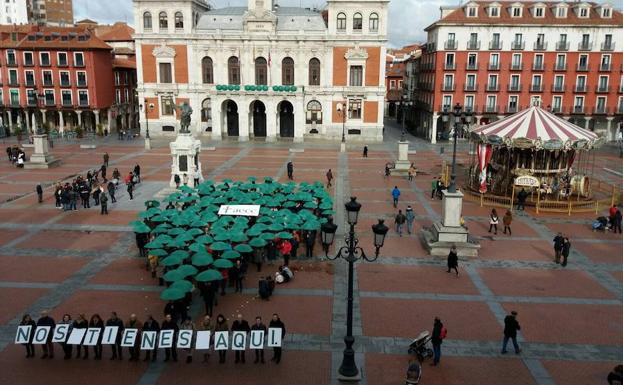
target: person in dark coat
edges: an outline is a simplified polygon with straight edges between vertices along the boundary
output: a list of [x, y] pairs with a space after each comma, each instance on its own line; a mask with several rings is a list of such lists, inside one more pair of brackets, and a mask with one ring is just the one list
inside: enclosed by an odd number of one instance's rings
[[235, 292], [239, 292], [242, 293], [243, 287], [243, 281], [246, 275], [246, 271], [247, 269], [246, 265], [242, 260], [238, 259], [235, 265], [232, 269], [232, 273], [235, 286]]
[[141, 182], [141, 178], [140, 174], [141, 170], [140, 165], [136, 164], [134, 168], [134, 175], [136, 178], [136, 183], [140, 183]]
[[366, 158], [368, 157], [368, 146], [366, 145], [364, 145], [363, 152], [363, 157]]
[[525, 208], [525, 202], [528, 196], [528, 193], [524, 190], [526, 189], [522, 188], [517, 197], [518, 202], [517, 203], [517, 208], [516, 208], [519, 212], [519, 210], [523, 211]]
[[[248, 334], [251, 330], [248, 322], [244, 320], [242, 314], [238, 313], [237, 318], [232, 324], [231, 331], [239, 331], [244, 332]], [[235, 363], [245, 363], [245, 350], [235, 350]]]
[[[285, 324], [281, 321], [277, 313], [274, 313], [271, 320], [269, 324], [269, 328], [280, 328], [282, 332], [282, 341], [285, 336], [286, 332]], [[282, 356], [282, 347], [273, 347], [273, 356], [271, 360], [277, 364], [279, 364]]]
[[[73, 321], [73, 328], [76, 329], [87, 329], [88, 327], [88, 321], [85, 316], [84, 314], [79, 314], [77, 319]], [[89, 347], [78, 344], [77, 346], [76, 344], [77, 355], [76, 353], [76, 358], [80, 358], [87, 359], [88, 357], [88, 348]], [[84, 350], [84, 357], [82, 354], [82, 350]]]
[[565, 267], [567, 265], [567, 261], [570, 251], [571, 245], [569, 240], [568, 237], [564, 237], [563, 242], [561, 254], [562, 255], [562, 259], [561, 266]]
[[90, 193], [88, 185], [84, 182], [80, 185], [79, 189], [79, 193], [82, 201], [82, 204], [83, 208], [90, 208]]
[[135, 238], [137, 247], [139, 251], [139, 256], [145, 258], [147, 257], [147, 252], [145, 247], [146, 245], [149, 241], [149, 235], [145, 233], [135, 233]]
[[136, 314], [131, 314], [130, 318], [126, 324], [126, 328], [133, 329], [138, 329], [138, 334], [134, 346], [130, 346], [129, 349], [130, 358], [129, 361], [138, 361], [140, 353], [140, 331], [142, 327], [142, 323], [138, 320]]
[[441, 322], [439, 317], [435, 317], [434, 322], [433, 330], [432, 331], [431, 340], [433, 347], [434, 354], [432, 366], [436, 366], [439, 364], [441, 353], [441, 345], [443, 340], [442, 335], [443, 323]]
[[133, 201], [133, 191], [134, 185], [131, 181], [130, 183], [127, 183], [127, 191], [129, 195], [131, 201], [132, 199]]
[[455, 271], [457, 276], [459, 275], [458, 268], [458, 257], [457, 250], [455, 245], [453, 245], [450, 250], [449, 254], [447, 258], [447, 266], [448, 268], [447, 273], [450, 273], [453, 268]]
[[265, 300], [269, 300], [270, 294], [270, 290], [268, 281], [264, 278], [261, 278], [258, 283], [258, 293], [261, 299]]
[[[256, 316], [254, 325], [252, 326], [251, 327], [251, 331], [257, 330], [261, 331], [265, 331], [264, 332], [265, 337], [267, 334], [267, 330], [266, 326], [262, 323], [262, 319], [260, 316]], [[254, 363], [256, 364], [260, 361], [263, 365], [265, 363], [264, 358], [264, 350], [262, 349], [255, 349], [255, 359]]]
[[42, 203], [43, 201], [43, 191], [42, 187], [40, 183], [39, 182], [36, 186], [36, 191], [38, 198], [38, 203]]
[[316, 233], [315, 229], [310, 231], [306, 231], [304, 239], [305, 237], [306, 254], [306, 258], [312, 258], [313, 256], [313, 250], [315, 243], [316, 237]]
[[[223, 315], [219, 314], [217, 317], [215, 326], [214, 330], [215, 332], [220, 331], [229, 331], [229, 329], [227, 321]], [[219, 358], [219, 363], [223, 365], [226, 361], [226, 354], [227, 350], [218, 350]]]
[[171, 314], [166, 314], [165, 319], [162, 323], [161, 331], [168, 330], [174, 330], [173, 339], [173, 344], [171, 348], [165, 348], [165, 357], [164, 361], [167, 362], [172, 357], [174, 362], [177, 362], [177, 349], [176, 351], [177, 336], [179, 329], [178, 325], [173, 319]]
[[[623, 384], [623, 365], [617, 365], [609, 375], [608, 374], [607, 380], [609, 385], [622, 384]], [[614, 382], [617, 381], [619, 382]]]
[[102, 192], [100, 193], [101, 213], [99, 214], [104, 215], [104, 214], [108, 215], [107, 205], [108, 201], [108, 197], [107, 197], [106, 193], [100, 190]]
[[[100, 335], [98, 339], [97, 344], [93, 346], [95, 356], [95, 360], [101, 360], [102, 356], [102, 345], [101, 343], [103, 335], [104, 327], [104, 323], [102, 319], [98, 314], [94, 314], [90, 319], [88, 327], [91, 328], [100, 328]], [[88, 358], [88, 351], [86, 351], [84, 356]]]
[[509, 338], [511, 339], [516, 352], [514, 353], [519, 354], [521, 351], [517, 342], [517, 331], [521, 330], [519, 323], [516, 319], [517, 313], [516, 311], [511, 311], [511, 314], [506, 316], [504, 320], [504, 336], [502, 349], [501, 353], [506, 355], [507, 351], [506, 349]]
[[559, 232], [554, 238], [553, 240], [553, 244], [555, 253], [555, 263], [559, 264], [562, 253], [563, 246], [564, 242], [564, 238], [562, 234], [562, 233]]
[[107, 185], [107, 189], [111, 199], [111, 203], [116, 203], [115, 192], [116, 189], [114, 183], [111, 181], [109, 181]]
[[30, 331], [30, 335], [27, 343], [22, 344], [25, 346], [27, 353], [26, 358], [34, 358], [35, 352], [34, 346], [32, 342], [35, 334], [36, 324], [29, 314], [25, 314], [20, 322], [20, 326], [31, 326]]
[[[71, 359], [73, 350], [73, 345], [67, 343], [67, 338], [65, 341], [61, 342], [60, 343], [62, 349], [64, 353], [64, 359], [66, 360]], [[59, 325], [64, 324], [69, 326], [67, 337], [71, 334], [71, 330], [73, 326], [73, 322], [70, 315], [68, 314], [64, 314], [61, 321], [57, 324]]]
[[123, 360], [123, 356], [121, 346], [122, 334], [124, 329], [124, 325], [122, 320], [118, 317], [116, 312], [111, 312], [111, 318], [106, 321], [106, 326], [117, 326], [118, 328], [117, 337], [116, 335], [115, 343], [111, 345], [112, 353], [111, 361], [116, 359]]
[[104, 182], [108, 181], [107, 180], [106, 176], [107, 170], [107, 166], [105, 164], [102, 164], [101, 168], [100, 166], [100, 173]]
[[288, 179], [293, 180], [293, 164], [290, 160], [287, 164], [287, 171]]
[[109, 164], [109, 155], [106, 151], [103, 156], [103, 163], [107, 168]]
[[[152, 331], [159, 332], [160, 328], [159, 323], [154, 319], [152, 315], [148, 315], [147, 321], [143, 324], [142, 331], [144, 332], [148, 331]], [[143, 361], [152, 361], [152, 362], [156, 361], [158, 349], [156, 344], [156, 346], [153, 350], [146, 350], [145, 357]]]
[[53, 318], [49, 316], [47, 311], [45, 310], [40, 313], [40, 317], [37, 321], [36, 325], [37, 327], [42, 326], [50, 326], [50, 332], [47, 339], [45, 343], [41, 345], [42, 350], [43, 352], [42, 359], [49, 358], [51, 359], [54, 358], [54, 347], [52, 341], [54, 331], [56, 323]]
[[181, 181], [181, 180], [178, 174], [175, 174], [174, 177], [174, 183], [176, 184], [176, 188], [179, 188]]
[[613, 233], [617, 233], [622, 234], [622, 222], [623, 216], [619, 208], [617, 208], [614, 217], [613, 227], [612, 229]]

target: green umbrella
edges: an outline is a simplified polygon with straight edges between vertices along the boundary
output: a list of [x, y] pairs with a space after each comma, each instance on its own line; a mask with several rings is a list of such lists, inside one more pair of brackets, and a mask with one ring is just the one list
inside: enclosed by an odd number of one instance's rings
[[[222, 275], [221, 274], [218, 270], [210, 269], [202, 272], [198, 274], [195, 278], [197, 281], [202, 282], [219, 281], [223, 279]], [[232, 263], [228, 261], [224, 261], [230, 263]]]
[[317, 207], [317, 205], [316, 203], [311, 201], [307, 201], [303, 206], [305, 208], [309, 209], [313, 209]]
[[199, 253], [193, 256], [192, 259], [192, 264], [196, 266], [207, 266], [213, 263], [213, 259], [211, 255], [210, 254], [206, 252], [207, 253]]
[[155, 208], [159, 207], [160, 203], [158, 200], [149, 200], [145, 202], [145, 206], [148, 208], [152, 208], [153, 207]]
[[190, 245], [188, 249], [191, 251], [195, 252], [199, 252], [204, 251], [206, 250], [205, 245], [206, 244], [198, 243], [194, 243]]
[[213, 242], [214, 241], [212, 237], [208, 235], [204, 235], [197, 237], [195, 240], [196, 243], [208, 244]]
[[183, 291], [185, 293], [192, 291], [193, 285], [192, 283], [186, 280], [178, 280], [180, 281], [176, 281], [168, 288], [171, 289], [175, 289]]
[[192, 193], [195, 191], [192, 188], [186, 185], [182, 185], [184, 186], [181, 186], [180, 191], [184, 193]]
[[168, 218], [166, 216], [162, 215], [157, 215], [152, 218], [151, 219], [152, 222], [164, 222], [168, 221]]
[[138, 226], [146, 224], [142, 221], [138, 220], [134, 220], [134, 221], [129, 222], [129, 225], [135, 227], [133, 226]]
[[307, 221], [301, 228], [304, 230], [309, 230], [309, 231], [313, 230], [317, 230], [320, 224], [318, 223], [320, 222], [311, 221]]
[[214, 240], [217, 241], [225, 241], [230, 240], [230, 233], [223, 229], [215, 235], [214, 236]]
[[204, 214], [201, 218], [201, 219], [209, 223], [212, 223], [217, 221], [218, 220], [218, 216], [214, 213], [212, 212], [208, 212], [210, 213]]
[[171, 270], [164, 274], [163, 279], [168, 282], [172, 282], [180, 280], [185, 278], [185, 277], [182, 272], [175, 270]]
[[148, 254], [151, 255], [159, 257], [164, 256], [168, 254], [165, 250], [161, 249], [152, 249], [154, 250], [150, 250]]
[[173, 240], [173, 239], [170, 235], [164, 234], [160, 234], [162, 235], [158, 235], [153, 241], [154, 242], [167, 243]]
[[197, 228], [192, 228], [186, 231], [186, 233], [190, 235], [195, 236], [202, 234], [204, 234], [205, 233], [201, 230]]
[[174, 240], [170, 240], [172, 241], [168, 242], [169, 247], [176, 248], [182, 248], [186, 247], [186, 245], [184, 241], [180, 239], [176, 239]]
[[265, 224], [265, 223], [269, 224], [273, 222], [273, 220], [272, 218], [267, 216], [265, 216], [258, 218], [258, 220], [256, 221], [256, 225], [253, 226], [257, 226], [257, 224]]
[[253, 251], [252, 247], [247, 244], [239, 244], [234, 247], [234, 250], [240, 253], [248, 253]]
[[218, 259], [214, 261], [213, 266], [214, 267], [216, 268], [227, 269], [231, 268], [235, 265], [230, 260], [224, 259]]
[[167, 233], [172, 236], [175, 236], [186, 233], [185, 232], [185, 230], [181, 228], [173, 228], [169, 230], [168, 231]]
[[185, 297], [185, 293], [184, 291], [179, 289], [179, 288], [170, 287], [161, 292], [161, 299], [166, 300], [177, 300], [181, 299]]
[[170, 254], [170, 257], [176, 257], [182, 259], [182, 260], [187, 258], [189, 256], [189, 252], [185, 250], [176, 250]]
[[[208, 224], [208, 221], [200, 218], [197, 218], [191, 222], [190, 226], [195, 228], [204, 227]], [[199, 229], [194, 229], [197, 230]], [[191, 230], [193, 230], [192, 228]]]
[[168, 267], [178, 265], [182, 263], [183, 258], [173, 256], [169, 256], [166, 258], [159, 262], [161, 264]]
[[325, 210], [321, 213], [326, 216], [331, 215], [335, 215], [336, 212], [333, 210]]
[[156, 242], [155, 240], [150, 242], [145, 245], [145, 248], [152, 249], [158, 249], [163, 247], [164, 246], [163, 242], [157, 241]]
[[231, 241], [234, 242], [238, 243], [241, 242], [245, 242], [249, 239], [248, 238], [243, 232], [238, 232], [231, 234]]
[[175, 240], [178, 241], [186, 242], [190, 241], [194, 239], [193, 235], [190, 234], [186, 232], [185, 233], [178, 235]]
[[268, 228], [268, 230], [274, 232], [278, 232], [283, 230], [283, 226], [277, 223], [272, 223]]
[[277, 234], [276, 237], [282, 239], [292, 239], [293, 237], [291, 233], [287, 232], [284, 231]]
[[234, 250], [226, 250], [221, 256], [221, 258], [228, 259], [236, 259], [240, 258], [240, 253]]
[[255, 237], [258, 236], [263, 233], [263, 229], [253, 227], [247, 231], [246, 234], [249, 236]]
[[186, 277], [189, 276], [197, 274], [198, 270], [197, 268], [191, 265], [187, 264], [183, 265], [182, 265], [176, 269], [178, 271], [186, 276]]
[[210, 247], [212, 250], [221, 251], [227, 250], [231, 248], [231, 247], [228, 243], [222, 242], [214, 242]]
[[292, 201], [287, 201], [283, 203], [283, 207], [287, 208], [291, 208], [296, 206], [296, 202]]
[[267, 242], [263, 239], [261, 238], [253, 238], [249, 243], [250, 246], [255, 247], [257, 248], [266, 246]]
[[330, 203], [328, 202], [324, 202], [320, 204], [319, 208], [323, 210], [333, 209], [333, 205]]
[[148, 225], [142, 224], [140, 225], [133, 226], [133, 231], [136, 233], [142, 234], [146, 234], [151, 232], [151, 230]]
[[266, 241], [273, 240], [275, 237], [276, 236], [272, 233], [264, 233], [259, 236], [259, 238], [264, 240]]

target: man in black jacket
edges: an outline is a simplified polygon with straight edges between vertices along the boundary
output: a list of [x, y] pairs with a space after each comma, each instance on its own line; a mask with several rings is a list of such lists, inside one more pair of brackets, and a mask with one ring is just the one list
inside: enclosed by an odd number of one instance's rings
[[553, 244], [555, 253], [555, 263], [559, 264], [562, 252], [564, 242], [564, 238], [562, 234], [562, 233], [559, 232], [555, 237], [553, 240]]
[[433, 347], [434, 354], [432, 366], [437, 366], [439, 363], [441, 354], [442, 334], [443, 324], [440, 320], [439, 317], [435, 317], [431, 340]]
[[[282, 332], [282, 345], [283, 343], [283, 339], [286, 333], [286, 329], [284, 323], [280, 319], [277, 313], [272, 315], [272, 319], [269, 324], [269, 328], [280, 328]], [[279, 364], [281, 359], [282, 353], [282, 347], [273, 347], [273, 356], [271, 360], [278, 364]]]
[[179, 329], [178, 325], [172, 318], [171, 314], [166, 314], [165, 319], [162, 323], [161, 331], [168, 330], [174, 330], [172, 346], [171, 348], [165, 348], [165, 363], [172, 357], [174, 362], [177, 362], [177, 349], [176, 351], [177, 336]]
[[116, 312], [111, 312], [111, 318], [106, 321], [106, 326], [117, 326], [118, 328], [117, 334], [116, 336], [115, 343], [111, 345], [112, 351], [112, 355], [111, 360], [117, 360], [115, 359], [123, 360], [121, 345], [122, 335], [124, 328], [124, 324], [122, 320], [118, 317]]
[[38, 203], [42, 203], [43, 201], [43, 190], [41, 185], [40, 183], [36, 185], [36, 191], [38, 198]]
[[[255, 322], [253, 326], [251, 328], [252, 331], [257, 330], [264, 331], [264, 335], [266, 336], [267, 334], [267, 330], [266, 326], [262, 323], [262, 320], [260, 316], [256, 316]], [[265, 363], [264, 358], [264, 350], [262, 349], [256, 349], [255, 352], [255, 359], [254, 363], [257, 364], [259, 360], [263, 365]]]
[[43, 353], [42, 359], [48, 358], [52, 359], [54, 356], [54, 347], [52, 341], [53, 336], [55, 327], [55, 322], [53, 318], [49, 316], [47, 311], [45, 310], [40, 313], [40, 317], [37, 322], [37, 327], [42, 326], [50, 326], [50, 331], [47, 339], [45, 343], [41, 345]]
[[511, 314], [506, 316], [504, 320], [505, 327], [504, 328], [504, 334], [503, 345], [501, 353], [506, 355], [507, 351], [506, 349], [509, 338], [511, 339], [516, 352], [514, 353], [519, 354], [521, 351], [518, 344], [516, 339], [517, 335], [517, 331], [521, 330], [519, 323], [516, 319], [517, 313], [516, 311], [511, 311]]
[[[160, 327], [157, 321], [152, 317], [154, 316], [149, 315], [147, 321], [143, 325], [142, 332], [153, 331], [158, 332], [160, 331]], [[153, 350], [153, 356], [151, 356], [151, 350], [146, 350], [146, 354], [144, 360], [144, 361], [148, 361], [151, 359], [152, 362], [156, 361], [158, 349], [156, 344], [156, 346]]]
[[[240, 331], [244, 332], [248, 334], [251, 330], [248, 321], [244, 320], [242, 314], [238, 313], [237, 318], [232, 324], [231, 330], [232, 332], [236, 331]], [[235, 363], [242, 362], [244, 365], [245, 361], [245, 350], [235, 350]]]

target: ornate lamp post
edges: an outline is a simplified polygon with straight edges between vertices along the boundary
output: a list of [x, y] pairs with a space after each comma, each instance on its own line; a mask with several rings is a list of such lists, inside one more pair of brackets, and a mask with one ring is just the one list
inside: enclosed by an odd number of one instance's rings
[[451, 180], [447, 191], [451, 193], [456, 193], [456, 151], [458, 134], [459, 130], [463, 130], [464, 126], [470, 126], [472, 119], [472, 113], [470, 108], [464, 109], [458, 101], [451, 112], [449, 112], [447, 107], [444, 107], [442, 114], [442, 121], [446, 123], [450, 122], [450, 117], [453, 117], [451, 124], [453, 124], [453, 152], [452, 159]]
[[341, 152], [345, 152], [345, 147], [346, 143], [345, 136], [345, 132], [346, 112], [346, 104], [338, 103], [336, 106], [336, 110], [342, 117], [342, 129], [341, 148]]
[[140, 106], [142, 109], [144, 106], [145, 116], [146, 127], [145, 138], [145, 149], [151, 149], [150, 138], [148, 120], [148, 113], [154, 110], [154, 103], [147, 103], [147, 101], [145, 98], [145, 104]]
[[359, 371], [355, 363], [353, 345], [355, 340], [352, 334], [353, 306], [353, 283], [354, 263], [358, 260], [363, 259], [369, 262], [375, 261], [379, 255], [380, 248], [383, 246], [385, 237], [388, 231], [388, 227], [384, 225], [384, 221], [380, 218], [378, 224], [372, 226], [374, 238], [375, 253], [373, 257], [368, 257], [362, 248], [357, 245], [359, 241], [355, 234], [355, 230], [361, 205], [356, 201], [356, 197], [351, 197], [349, 202], [345, 204], [347, 215], [347, 220], [350, 227], [349, 232], [346, 238], [346, 245], [341, 247], [338, 251], [336, 255], [332, 257], [328, 256], [328, 248], [333, 242], [337, 226], [331, 220], [321, 226], [321, 237], [327, 258], [334, 260], [341, 258], [345, 259], [348, 263], [348, 285], [347, 318], [347, 334], [344, 339], [345, 347], [343, 354], [343, 359], [339, 369], [339, 374], [345, 377], [358, 377]]

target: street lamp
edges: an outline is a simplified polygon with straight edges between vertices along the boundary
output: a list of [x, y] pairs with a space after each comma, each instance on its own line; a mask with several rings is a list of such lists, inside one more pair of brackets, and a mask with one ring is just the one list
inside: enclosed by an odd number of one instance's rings
[[[38, 115], [36, 109], [40, 109], [43, 105], [45, 100], [45, 94], [40, 90], [38, 86], [34, 86], [31, 90], [34, 95], [35, 99], [35, 117], [39, 116]], [[35, 134], [39, 135], [43, 133], [43, 115], [41, 118], [41, 125], [36, 117], [34, 124], [36, 125], [35, 130]]]
[[407, 108], [411, 107], [413, 104], [413, 102], [406, 100], [406, 95], [403, 95], [402, 99], [401, 100], [402, 122], [402, 129], [400, 142], [405, 140], [406, 132], [405, 124], [406, 120], [406, 114]]
[[345, 240], [347, 245], [341, 247], [335, 256], [331, 257], [328, 256], [328, 248], [333, 242], [337, 226], [331, 220], [321, 226], [321, 236], [325, 250], [325, 255], [331, 260], [335, 260], [339, 258], [345, 259], [348, 263], [347, 325], [347, 333], [344, 339], [345, 345], [342, 362], [339, 368], [340, 375], [347, 377], [355, 377], [360, 373], [355, 362], [353, 346], [355, 340], [352, 334], [353, 306], [353, 284], [354, 262], [361, 259], [372, 262], [378, 258], [380, 249], [383, 245], [388, 228], [380, 218], [378, 224], [372, 226], [374, 238], [375, 253], [373, 257], [368, 257], [362, 248], [358, 246], [359, 241], [355, 233], [355, 226], [358, 220], [358, 215], [362, 205], [356, 201], [356, 197], [351, 197], [349, 202], [344, 205], [347, 212], [347, 220], [350, 227], [349, 232]]
[[144, 106], [145, 110], [146, 132], [145, 135], [146, 139], [150, 139], [149, 129], [148, 122], [148, 112], [149, 112], [153, 111], [154, 107], [154, 104], [152, 103], [147, 103], [147, 100], [145, 100], [145, 105], [142, 105], [139, 107], [143, 108]]
[[453, 146], [452, 167], [450, 184], [448, 187], [448, 192], [452, 193], [456, 193], [456, 149], [457, 145], [458, 131], [463, 129], [463, 125], [469, 126], [472, 121], [472, 113], [471, 108], [463, 108], [460, 103], [457, 102], [453, 109], [453, 111], [449, 112], [448, 107], [444, 107], [442, 114], [442, 120], [445, 124], [450, 122], [450, 117], [452, 117], [454, 126], [453, 139], [454, 143]]
[[342, 128], [342, 137], [341, 142], [345, 144], [345, 131], [346, 111], [346, 104], [338, 103], [336, 107], [337, 112], [341, 114], [342, 118], [343, 127]]

